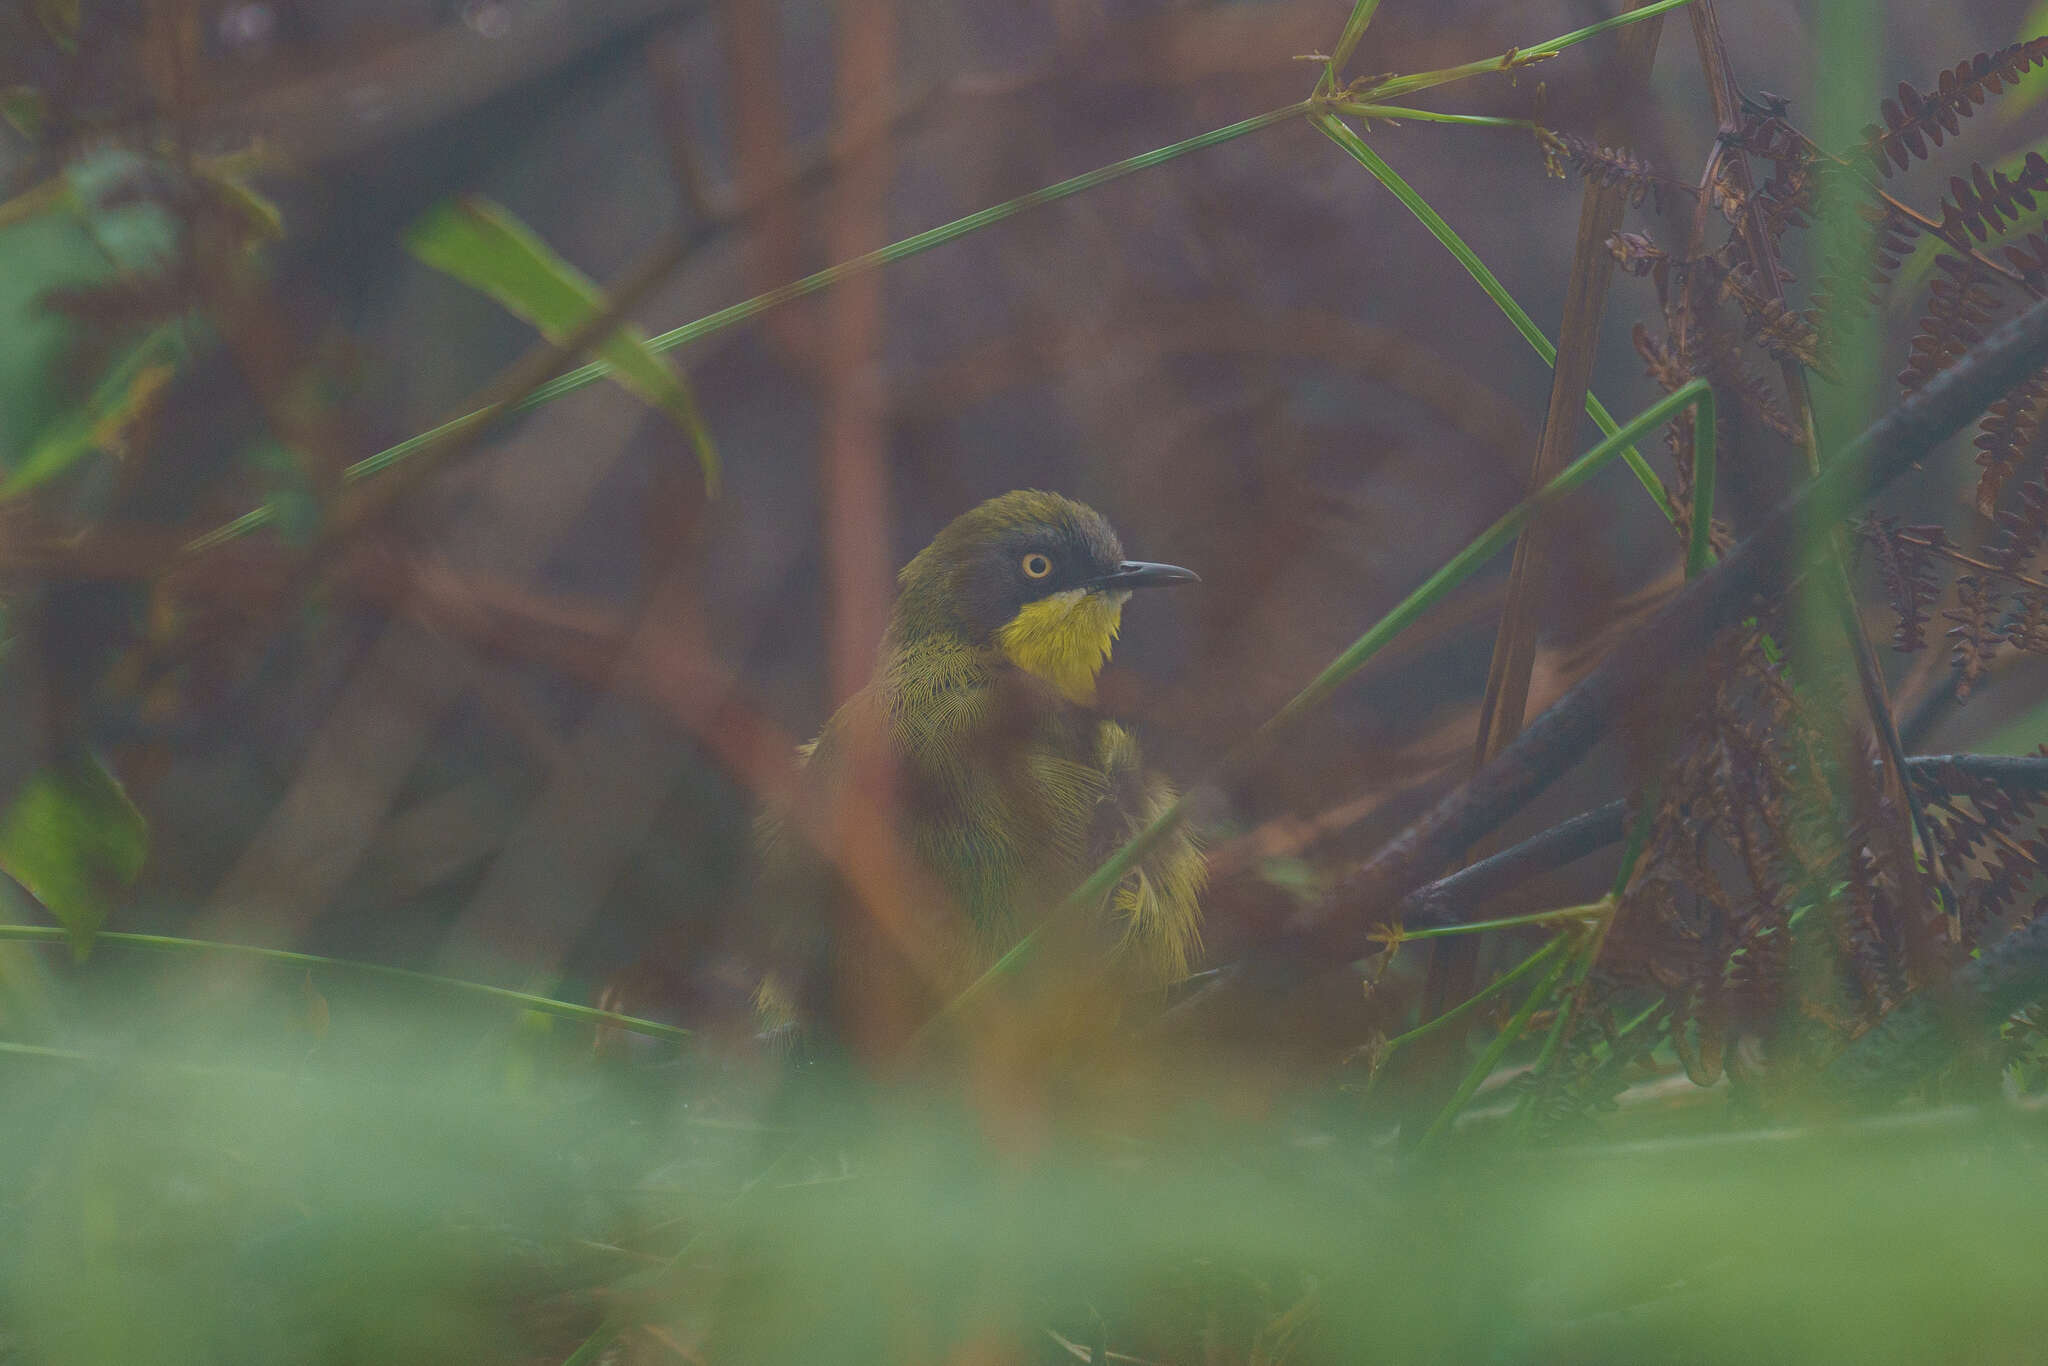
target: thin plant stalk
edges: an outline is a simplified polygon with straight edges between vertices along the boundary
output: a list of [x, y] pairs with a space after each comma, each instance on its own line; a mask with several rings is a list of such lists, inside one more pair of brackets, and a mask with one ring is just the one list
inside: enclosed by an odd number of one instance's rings
[[[386, 965], [228, 942], [126, 932], [100, 931], [93, 936], [93, 943], [164, 952], [230, 954], [308, 969], [320, 968], [403, 981], [490, 998], [541, 1013], [654, 1037], [680, 1041], [692, 1038], [691, 1030], [497, 986]], [[58, 927], [0, 924], [0, 941], [71, 943], [70, 932]]]
[[1716, 406], [1709, 389], [1702, 397], [1695, 411], [1693, 491], [1690, 528], [1685, 565], [1685, 577], [1690, 581], [1706, 571], [1712, 559], [1711, 534], [1717, 480], [1717, 435]]
[[[1315, 102], [1303, 100], [1082, 174], [976, 212], [832, 266], [707, 315], [649, 339], [648, 348], [659, 354], [720, 332], [794, 300], [823, 291], [850, 278], [943, 245], [1037, 207], [1072, 196], [1178, 158], [1308, 114]], [[351, 464], [342, 472], [344, 485], [360, 482], [491, 415], [481, 410], [458, 417]], [[600, 361], [586, 364], [538, 386], [506, 410], [511, 413], [528, 411], [609, 377], [612, 367]], [[185, 545], [186, 553], [199, 553], [275, 521], [275, 510], [267, 507], [253, 510]]]
[[1611, 897], [1597, 902], [1489, 920], [1404, 930], [1399, 933], [1398, 942], [1431, 939], [1556, 923], [1562, 921], [1584, 921], [1604, 916], [1612, 911]]
[[1441, 112], [1406, 106], [1350, 101], [1332, 101], [1328, 107], [1335, 112], [1368, 120], [1375, 119], [1391, 122], [1411, 121], [1524, 130], [1534, 132], [1542, 129], [1542, 125], [1528, 119]]
[[1644, 410], [1625, 425], [1619, 426], [1535, 493], [1504, 514], [1336, 658], [1333, 662], [1260, 728], [1261, 735], [1276, 730], [1318, 705], [1395, 637], [1496, 554], [1508, 547], [1522, 528], [1545, 506], [1588, 481], [1618, 456], [1628, 459], [1635, 441], [1687, 408], [1711, 411], [1712, 390], [1705, 380], [1694, 379]]
[[1375, 14], [1382, 0], [1355, 0], [1347, 21], [1318, 81], [1317, 94], [1326, 94], [1337, 88], [1340, 73], [1347, 63]]
[[1384, 1047], [1382, 1062], [1396, 1050], [1470, 1014], [1487, 1000], [1500, 993], [1548, 962], [1561, 951], [1567, 941], [1567, 936], [1558, 934], [1521, 962], [1451, 1009], [1389, 1040]]
[[[1110, 164], [976, 212], [793, 281], [650, 338], [648, 347], [658, 354], [717, 333], [794, 300], [825, 290], [851, 277], [926, 251], [1022, 213], [1198, 151], [1328, 108], [1333, 70], [1347, 60], [1380, 0], [1356, 0], [1334, 62], [1326, 65], [1315, 92], [1307, 99]], [[1390, 80], [1365, 93], [1374, 99], [1427, 88], [1470, 76], [1499, 72], [1549, 57], [1607, 31], [1674, 8], [1691, 0], [1663, 0], [1525, 49], [1516, 49], [1514, 61], [1496, 58]], [[360, 482], [497, 414], [479, 409], [416, 435], [350, 465], [342, 473], [344, 486]], [[612, 367], [598, 360], [569, 371], [533, 389], [505, 411], [525, 412], [609, 377]], [[185, 554], [202, 553], [275, 522], [278, 512], [268, 506], [254, 509], [186, 543]], [[1494, 297], [1549, 364], [1555, 350], [1502, 289]], [[1667, 500], [1638, 454], [1630, 461], [1668, 518], [1672, 513]], [[1462, 243], [1445, 242], [1485, 286], [1492, 277]], [[1604, 433], [1612, 431], [1612, 418], [1590, 395], [1587, 406]], [[1428, 223], [1435, 217], [1409, 190], [1409, 207]], [[1436, 121], [1464, 122], [1478, 116], [1446, 116]], [[1405, 116], [1427, 118], [1420, 110]]]
[[[1556, 347], [1482, 260], [1429, 203], [1339, 118], [1330, 114], [1315, 114], [1310, 121], [1364, 167], [1415, 216], [1467, 271], [1547, 365], [1555, 365]], [[1624, 453], [1628, 464], [1665, 518], [1675, 523], [1678, 518], [1663, 487], [1641, 453], [1631, 447]], [[1614, 419], [1597, 397], [1588, 392], [1585, 407], [1603, 433], [1612, 435], [1617, 429]]]
[[1540, 1004], [1548, 998], [1558, 979], [1573, 959], [1568, 956], [1556, 959], [1507, 1024], [1491, 1042], [1461, 1081], [1456, 1091], [1424, 1132], [1418, 1143], [1418, 1150], [1427, 1150], [1453, 1122], [1514, 1041], [1521, 1036]]
[[1378, 100], [1432, 88], [1475, 77], [1508, 72], [1554, 58], [1571, 47], [1618, 28], [1660, 15], [1689, 4], [1692, 0], [1658, 0], [1639, 9], [1626, 12], [1531, 47], [1510, 49], [1500, 56], [1470, 62], [1443, 69], [1393, 77], [1355, 92], [1359, 99]]

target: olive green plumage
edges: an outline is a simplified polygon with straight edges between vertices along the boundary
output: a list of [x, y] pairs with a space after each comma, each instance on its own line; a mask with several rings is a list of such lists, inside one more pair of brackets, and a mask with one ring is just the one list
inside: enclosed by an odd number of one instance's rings
[[[1134, 589], [1194, 579], [1176, 567], [1127, 561], [1107, 521], [1087, 506], [1052, 493], [1020, 490], [994, 498], [954, 520], [900, 572], [900, 589], [874, 677], [801, 752], [800, 798], [823, 809], [840, 793], [865, 735], [884, 745], [893, 783], [896, 839], [962, 917], [960, 971], [976, 971], [1012, 945], [1107, 856], [1174, 800], [1171, 784], [1144, 770], [1134, 736], [1093, 709], [1094, 681], [1118, 632], [1122, 607]], [[1205, 863], [1195, 838], [1183, 829], [1165, 841], [1111, 893], [1097, 913], [1104, 950], [1128, 977], [1154, 984], [1184, 976], [1198, 947]], [[772, 904], [817, 899], [825, 872], [778, 808], [765, 815], [759, 835], [763, 899]]]

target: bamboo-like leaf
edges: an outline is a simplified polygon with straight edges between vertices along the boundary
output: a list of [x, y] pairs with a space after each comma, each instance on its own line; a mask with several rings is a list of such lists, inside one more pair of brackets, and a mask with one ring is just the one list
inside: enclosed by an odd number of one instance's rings
[[[508, 211], [485, 199], [469, 196], [439, 204], [416, 221], [404, 236], [407, 247], [418, 259], [487, 294], [538, 329], [549, 340], [559, 342], [607, 305], [601, 290]], [[661, 361], [642, 332], [623, 325], [596, 349], [623, 387], [671, 416], [690, 436], [707, 488], [715, 491], [719, 482], [719, 459], [688, 381]]]
[[172, 378], [184, 352], [183, 325], [173, 322], [154, 329], [115, 361], [80, 408], [56, 418], [34, 441], [0, 483], [0, 499], [17, 496], [64, 474], [96, 452], [119, 453], [135, 425], [143, 419]]
[[148, 843], [147, 824], [115, 777], [93, 756], [82, 754], [59, 761], [27, 780], [0, 821], [0, 869], [23, 886], [63, 928], [80, 959], [88, 952], [116, 895], [132, 883], [141, 870]]

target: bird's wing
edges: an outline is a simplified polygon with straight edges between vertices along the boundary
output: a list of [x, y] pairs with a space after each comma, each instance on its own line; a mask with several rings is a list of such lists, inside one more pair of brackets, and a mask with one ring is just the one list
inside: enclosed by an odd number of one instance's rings
[[[1107, 908], [1120, 935], [1120, 952], [1152, 982], [1163, 983], [1185, 978], [1200, 949], [1200, 897], [1207, 884], [1207, 864], [1198, 837], [1183, 822], [1151, 851], [1113, 890]], [[1161, 816], [1177, 797], [1176, 789], [1162, 775], [1145, 771], [1136, 739], [1123, 727], [1105, 719], [1097, 728], [1097, 760], [1105, 782], [1091, 835], [1091, 869]]]

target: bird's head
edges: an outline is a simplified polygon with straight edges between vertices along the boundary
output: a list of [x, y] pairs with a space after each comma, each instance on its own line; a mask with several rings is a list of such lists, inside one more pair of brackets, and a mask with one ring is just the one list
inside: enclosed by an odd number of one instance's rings
[[1023, 489], [993, 498], [955, 519], [903, 569], [891, 631], [901, 646], [941, 636], [1000, 650], [1013, 664], [1047, 681], [1071, 701], [1093, 702], [1096, 678], [1117, 635], [1122, 607], [1132, 590], [1196, 580], [1196, 574], [1176, 566], [1126, 560], [1119, 539], [1102, 516], [1086, 505], [1053, 493]]

